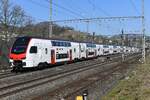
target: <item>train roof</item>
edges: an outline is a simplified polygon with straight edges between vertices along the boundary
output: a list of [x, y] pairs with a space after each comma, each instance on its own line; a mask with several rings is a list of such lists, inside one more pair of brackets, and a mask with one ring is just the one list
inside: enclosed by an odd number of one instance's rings
[[[26, 36], [19, 36], [15, 38], [29, 38], [42, 39], [48, 40], [61, 41], [70, 42], [83, 43], [90, 44], [101, 45], [110, 46], [106, 44], [101, 44], [89, 42], [82, 41], [68, 40], [55, 38], [44, 38], [40, 37]], [[122, 46], [125, 47], [133, 47], [131, 46]], [[118, 45], [110, 45], [113, 46], [120, 46]], [[120, 47], [122, 47], [121, 45]]]
[[[83, 43], [87, 43], [88, 45], [88, 43], [92, 44], [96, 44], [98, 43], [87, 42], [81, 41], [69, 40], [62, 39], [52, 38], [44, 38], [38, 37], [26, 36], [22, 36], [20, 37], [15, 37], [18, 38], [28, 38], [41, 39], [50, 40], [59, 41], [72, 42]], [[100, 44], [99, 43], [99, 45], [100, 45]]]

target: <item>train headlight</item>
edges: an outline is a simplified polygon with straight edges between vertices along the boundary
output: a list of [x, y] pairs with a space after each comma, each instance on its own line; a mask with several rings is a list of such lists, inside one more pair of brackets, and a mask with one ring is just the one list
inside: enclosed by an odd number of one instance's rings
[[26, 66], [26, 62], [22, 62], [22, 65], [25, 66]]
[[12, 66], [12, 62], [9, 62], [9, 66]]

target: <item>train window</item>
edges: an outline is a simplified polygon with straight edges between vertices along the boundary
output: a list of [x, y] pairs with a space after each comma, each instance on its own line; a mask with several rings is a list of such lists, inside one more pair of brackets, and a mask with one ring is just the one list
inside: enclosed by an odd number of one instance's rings
[[58, 46], [61, 46], [61, 42], [58, 42]]
[[60, 46], [60, 42], [56, 42], [56, 46]]
[[93, 43], [91, 47], [95, 48], [97, 46], [94, 44]]
[[56, 46], [56, 41], [52, 41], [52, 46]]
[[59, 46], [59, 42], [55, 42], [55, 46]]
[[113, 46], [113, 48], [117, 48], [117, 46]]
[[109, 48], [110, 47], [106, 45], [102, 46], [105, 48]]
[[11, 53], [18, 54], [25, 53], [27, 47], [25, 46], [14, 46], [11, 51]]
[[61, 42], [61, 46], [64, 46], [64, 42]]
[[56, 46], [56, 42], [54, 40], [53, 45], [54, 46]]
[[62, 46], [63, 45], [62, 42], [59, 42], [59, 46]]
[[76, 52], [76, 48], [74, 48], [74, 52]]
[[71, 45], [71, 43], [70, 42], [66, 42], [66, 47], [70, 47]]
[[69, 48], [71, 45], [71, 43], [68, 43]]
[[66, 47], [68, 47], [69, 46], [67, 42], [66, 43]]
[[25, 53], [27, 48], [27, 46], [30, 40], [30, 38], [26, 37], [20, 37], [22, 38], [18, 38], [14, 43], [12, 48], [11, 53], [18, 54]]
[[95, 48], [97, 46], [95, 44], [91, 44], [89, 43], [85, 46]]
[[56, 55], [56, 59], [59, 59], [59, 55], [57, 53]]
[[61, 46], [61, 43], [63, 42], [58, 42], [58, 46]]
[[56, 59], [63, 59], [68, 58], [68, 54], [56, 54]]
[[49, 53], [48, 52], [47, 48], [45, 48], [45, 54]]
[[30, 53], [37, 53], [37, 46], [32, 46], [30, 49]]
[[65, 42], [65, 47], [67, 47], [67, 42]]
[[70, 47], [71, 45], [71, 43], [70, 42], [58, 41], [52, 41], [52, 46], [59, 46]]
[[65, 42], [61, 42], [63, 43], [63, 46], [65, 46]]
[[94, 55], [94, 52], [89, 52], [88, 55]]
[[28, 37], [22, 37], [18, 38], [15, 42], [13, 46], [15, 47], [16, 46], [27, 46], [30, 40], [30, 38]]

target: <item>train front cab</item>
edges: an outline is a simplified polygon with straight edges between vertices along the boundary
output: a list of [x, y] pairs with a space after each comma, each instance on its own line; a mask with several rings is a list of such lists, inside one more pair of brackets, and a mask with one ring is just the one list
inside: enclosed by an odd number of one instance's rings
[[30, 42], [28, 46], [26, 56], [26, 61], [25, 59], [26, 63], [26, 66], [23, 66], [23, 68], [27, 68], [40, 67], [45, 66], [49, 64], [50, 64], [51, 61], [50, 60], [51, 51], [50, 53], [51, 49], [51, 46], [52, 48], [50, 40], [39, 39], [37, 38], [32, 38], [32, 40], [30, 40]]
[[9, 54], [10, 62], [10, 67], [12, 67], [14, 69], [20, 69], [27, 66], [32, 66], [32, 64], [30, 63], [28, 63], [27, 59], [27, 55], [29, 47], [29, 44], [31, 40], [31, 38], [25, 37], [20, 37], [22, 38], [17, 38], [12, 47], [10, 51], [10, 56]]

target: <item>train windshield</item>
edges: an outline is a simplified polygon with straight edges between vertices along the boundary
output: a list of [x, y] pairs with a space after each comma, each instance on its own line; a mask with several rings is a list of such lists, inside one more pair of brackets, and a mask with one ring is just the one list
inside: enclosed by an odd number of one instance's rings
[[15, 41], [11, 51], [11, 53], [18, 54], [25, 53], [29, 42], [30, 40], [30, 38], [28, 37], [22, 37], [20, 38], [19, 38]]

